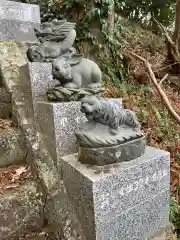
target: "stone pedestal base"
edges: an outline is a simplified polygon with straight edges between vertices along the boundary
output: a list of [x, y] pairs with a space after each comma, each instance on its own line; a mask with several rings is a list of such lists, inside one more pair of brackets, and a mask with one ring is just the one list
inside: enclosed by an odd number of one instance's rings
[[77, 154], [71, 155], [61, 158], [64, 186], [65, 185], [69, 197], [76, 210], [77, 216], [86, 235], [87, 240], [94, 240], [98, 239], [105, 240], [112, 240], [116, 239], [125, 240], [145, 240], [156, 234], [159, 230], [168, 225], [169, 221], [169, 204], [170, 164], [170, 158], [169, 153], [149, 147], [147, 147], [144, 155], [134, 160], [117, 164], [107, 165], [103, 167], [86, 165], [81, 164], [77, 159]]
[[0, 40], [7, 40], [28, 41], [32, 41], [37, 39], [34, 32], [33, 28], [39, 28], [40, 26], [40, 10], [38, 5], [21, 3], [14, 1], [0, 0]]
[[42, 101], [47, 99], [46, 94], [47, 89], [53, 85], [52, 72], [52, 64], [50, 63], [44, 63], [34, 62], [32, 63], [28, 62], [28, 63], [20, 67], [19, 71], [20, 79], [20, 84], [24, 97], [24, 101], [26, 105], [26, 117], [30, 119], [33, 115], [36, 116], [37, 110], [37, 103], [38, 101]]
[[80, 102], [71, 102], [59, 103], [47, 102], [43, 102], [38, 102], [37, 107], [37, 116], [40, 132], [42, 136], [45, 145], [52, 158], [56, 161], [58, 156], [60, 157], [77, 152], [77, 146], [75, 137], [74, 132], [78, 130], [80, 124], [87, 120], [84, 115], [80, 111]]
[[115, 146], [110, 147], [98, 148], [91, 148], [79, 147], [78, 156], [79, 161], [84, 164], [96, 165], [103, 166], [109, 164], [121, 162], [126, 161], [130, 161], [144, 154], [146, 143], [145, 137], [141, 137], [141, 138], [126, 142], [126, 143]]

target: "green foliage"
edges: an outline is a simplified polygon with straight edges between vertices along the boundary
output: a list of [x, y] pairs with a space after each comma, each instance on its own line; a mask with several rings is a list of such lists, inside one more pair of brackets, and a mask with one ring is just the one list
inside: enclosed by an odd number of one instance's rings
[[175, 12], [174, 14], [175, 6], [175, 0], [135, 0], [137, 1], [129, 0], [126, 0], [122, 1], [118, 1], [117, 4], [117, 8], [122, 14], [130, 19], [134, 20], [139, 23], [144, 24], [144, 25], [155, 29], [156, 31], [156, 26], [153, 21], [153, 17], [163, 24], [167, 26], [171, 23], [174, 18]]
[[175, 228], [176, 229], [180, 229], [180, 207], [177, 202], [175, 198], [173, 197], [171, 198], [170, 211], [170, 222], [173, 223], [173, 224]]
[[[175, 6], [176, 0], [135, 0], [137, 1], [131, 0], [116, 0], [118, 1], [110, 0], [94, 0], [94, 5], [93, 9], [94, 15], [98, 15], [102, 17], [102, 15], [106, 15], [108, 11], [115, 7], [115, 12], [129, 18], [130, 19], [149, 27], [153, 27], [156, 31], [156, 26], [153, 22], [153, 16], [160, 22], [167, 26], [173, 22], [175, 14]], [[41, 8], [42, 18], [44, 20], [52, 19], [53, 17], [60, 18], [65, 15], [69, 18], [67, 12], [63, 12], [65, 9], [69, 11], [70, 10], [75, 7], [75, 8], [80, 7], [81, 11], [83, 7], [85, 10], [87, 6], [92, 5], [92, 1], [84, 0], [30, 0], [26, 0], [26, 2], [39, 4]]]

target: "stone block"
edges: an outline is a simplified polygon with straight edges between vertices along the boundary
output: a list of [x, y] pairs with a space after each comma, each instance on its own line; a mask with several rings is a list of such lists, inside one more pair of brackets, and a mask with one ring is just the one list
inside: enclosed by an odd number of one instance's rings
[[43, 102], [38, 102], [37, 107], [37, 119], [39, 124], [40, 132], [42, 135], [44, 143], [46, 147], [52, 158], [56, 161], [58, 157], [64, 156], [73, 153], [77, 152], [76, 139], [74, 133], [78, 128], [80, 124], [86, 120], [85, 116], [80, 112], [80, 102], [67, 102], [61, 103], [45, 102], [41, 101]]
[[11, 97], [9, 93], [8, 94], [4, 88], [0, 88], [0, 118], [4, 119], [9, 118], [10, 118], [12, 113], [11, 104]]
[[86, 165], [81, 164], [77, 159], [77, 154], [73, 154], [61, 158], [63, 178], [64, 184], [67, 190], [68, 195], [75, 209], [78, 218], [86, 235], [87, 240], [93, 240], [97, 239], [106, 240], [118, 239], [125, 240], [144, 240], [155, 234], [161, 228], [166, 227], [169, 223], [169, 200], [170, 196], [169, 192], [170, 178], [170, 157], [169, 153], [149, 147], [147, 147], [144, 155], [134, 160], [106, 166], [102, 167]]
[[25, 41], [29, 40], [32, 41], [36, 39], [36, 37], [34, 33], [33, 28], [39, 28], [40, 24], [40, 12], [39, 7], [38, 5], [21, 3], [13, 1], [0, 0], [0, 40], [7, 40], [11, 39]]
[[9, 103], [10, 105], [11, 101], [11, 94], [6, 91], [5, 88], [1, 87], [3, 88], [0, 88], [0, 103]]
[[[14, 92], [14, 88], [17, 88], [17, 85], [19, 85], [19, 67], [27, 63], [27, 58], [25, 54], [22, 50], [16, 43], [16, 41], [12, 40], [7, 41], [3, 40], [5, 41], [0, 41], [0, 77], [2, 82], [5, 87], [6, 90], [12, 94]], [[24, 45], [23, 42], [22, 45]]]
[[19, 239], [22, 234], [30, 231], [34, 231], [38, 229], [43, 227], [43, 213], [45, 201], [42, 190], [39, 184], [33, 181], [27, 181], [22, 184], [15, 190], [14, 189], [5, 191], [1, 196], [0, 201], [0, 239], [2, 240]]
[[0, 40], [8, 40], [27, 41], [35, 41], [36, 39], [36, 38], [33, 27], [34, 28], [39, 28], [39, 24], [34, 24], [26, 22], [17, 21], [13, 20], [0, 20]]
[[11, 105], [7, 103], [0, 103], [0, 118], [5, 119], [10, 118], [12, 113]]
[[44, 209], [45, 211], [45, 217], [50, 225], [53, 226], [53, 232], [55, 233], [56, 237], [55, 239], [62, 239], [62, 235], [63, 236], [63, 240], [84, 240], [86, 239], [77, 218], [72, 205], [67, 196], [66, 191], [63, 186], [62, 180], [60, 180], [58, 185], [57, 186], [57, 190], [52, 193], [54, 194], [49, 195], [46, 200], [46, 204]]
[[18, 164], [26, 161], [26, 148], [24, 136], [22, 135], [21, 131], [9, 127], [9, 129], [4, 129], [0, 130], [0, 168], [2, 167], [6, 167], [12, 164]]
[[21, 3], [14, 1], [0, 0], [0, 20], [6, 19], [9, 20], [17, 20], [25, 22], [38, 23], [40, 23], [40, 10], [38, 5], [32, 4]]
[[24, 95], [24, 100], [26, 104], [27, 108], [26, 109], [26, 117], [29, 118], [36, 114], [36, 110], [37, 102], [39, 101], [46, 100], [46, 90], [50, 87], [51, 87], [53, 83], [52, 74], [52, 64], [50, 63], [41, 63], [37, 62], [31, 63], [29, 62], [19, 68], [20, 79], [20, 83], [21, 89]]

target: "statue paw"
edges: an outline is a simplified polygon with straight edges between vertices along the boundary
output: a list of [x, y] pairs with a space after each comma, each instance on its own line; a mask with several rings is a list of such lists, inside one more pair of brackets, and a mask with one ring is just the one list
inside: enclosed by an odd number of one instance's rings
[[110, 132], [113, 136], [114, 135], [118, 134], [118, 129], [110, 128]]

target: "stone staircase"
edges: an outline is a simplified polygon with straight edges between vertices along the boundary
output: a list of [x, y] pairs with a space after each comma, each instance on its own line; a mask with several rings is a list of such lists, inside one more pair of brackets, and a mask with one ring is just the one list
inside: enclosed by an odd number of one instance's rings
[[[21, 186], [12, 190], [11, 199], [12, 197], [16, 203], [16, 196], [22, 196], [27, 195], [27, 204], [29, 200], [29, 207], [36, 205], [32, 214], [23, 202], [21, 198], [18, 202], [19, 209], [18, 212], [22, 211], [27, 213], [27, 215], [21, 215], [16, 216], [16, 204], [14, 204], [14, 213], [12, 212], [13, 217], [10, 219], [18, 219], [17, 223], [12, 221], [12, 225], [8, 225], [8, 221], [5, 221], [2, 229], [0, 239], [21, 239], [27, 228], [33, 231], [43, 227], [43, 222], [48, 222], [48, 224], [52, 230], [53, 239], [84, 239], [80, 227], [67, 196], [66, 191], [62, 183], [61, 176], [58, 171], [57, 167], [44, 146], [44, 143], [40, 134], [37, 122], [34, 120], [34, 116], [28, 115], [27, 97], [29, 100], [30, 89], [26, 89], [22, 88], [21, 79], [19, 75], [19, 67], [25, 65], [27, 61], [25, 51], [28, 45], [11, 41], [0, 41], [0, 67], [1, 71], [2, 85], [11, 96], [12, 119], [19, 128], [17, 132], [24, 133], [21, 136], [24, 140], [22, 150], [24, 150], [24, 163], [19, 163], [23, 166], [22, 164], [27, 164], [31, 166], [33, 179], [27, 180], [20, 185]], [[31, 192], [31, 188], [34, 193], [33, 202], [30, 196], [25, 191], [27, 190]], [[11, 230], [11, 226], [18, 226], [16, 230]], [[4, 200], [7, 204], [6, 195], [4, 192], [3, 197]], [[20, 136], [16, 134], [19, 137], [16, 142], [20, 140]], [[2, 216], [7, 216], [4, 212]], [[36, 195], [36, 191], [38, 191], [37, 198]], [[23, 193], [19, 195], [19, 191]], [[37, 214], [35, 216], [34, 210]], [[49, 239], [45, 237], [44, 239]]]
[[43, 193], [39, 183], [36, 181], [36, 177], [31, 172], [27, 165], [27, 148], [24, 135], [20, 127], [18, 126], [16, 121], [12, 117], [11, 93], [6, 91], [1, 74], [0, 91], [0, 239], [19, 239], [19, 237], [30, 231], [34, 231], [42, 227], [44, 223], [44, 205], [45, 201]]

